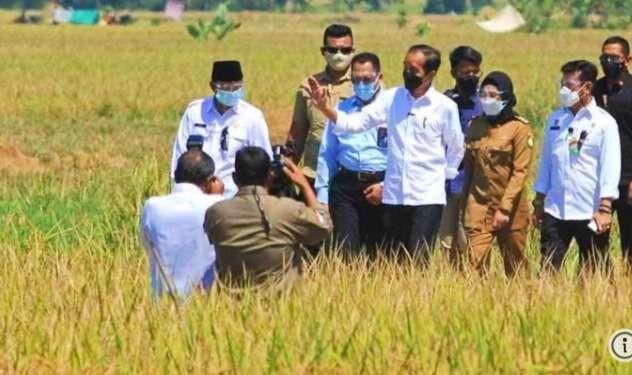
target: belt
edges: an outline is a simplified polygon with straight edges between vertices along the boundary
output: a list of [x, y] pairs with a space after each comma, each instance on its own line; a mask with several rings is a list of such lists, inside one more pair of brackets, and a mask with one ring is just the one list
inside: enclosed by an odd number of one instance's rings
[[352, 171], [345, 168], [341, 166], [339, 173], [340, 177], [349, 178], [355, 180], [359, 182], [380, 182], [384, 180], [385, 172], [383, 171]]

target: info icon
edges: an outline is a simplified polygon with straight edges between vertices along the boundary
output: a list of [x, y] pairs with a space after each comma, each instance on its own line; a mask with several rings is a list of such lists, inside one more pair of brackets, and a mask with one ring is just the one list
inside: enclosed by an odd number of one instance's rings
[[632, 330], [628, 329], [622, 329], [615, 332], [611, 337], [609, 343], [609, 350], [611, 354], [617, 361], [624, 362], [628, 362], [632, 361]]

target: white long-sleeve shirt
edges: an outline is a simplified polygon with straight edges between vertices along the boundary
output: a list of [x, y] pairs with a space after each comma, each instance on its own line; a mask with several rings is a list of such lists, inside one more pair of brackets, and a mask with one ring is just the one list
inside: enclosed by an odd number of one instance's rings
[[215, 175], [222, 179], [225, 185], [224, 197], [231, 197], [236, 194], [237, 188], [232, 177], [234, 171], [235, 155], [242, 148], [246, 146], [257, 146], [263, 148], [272, 158], [272, 152], [269, 137], [268, 127], [261, 111], [243, 100], [223, 114], [218, 113], [212, 95], [203, 99], [199, 99], [190, 103], [182, 117], [178, 131], [174, 142], [171, 166], [171, 177], [173, 181], [178, 158], [187, 150], [186, 146], [188, 137], [193, 134], [202, 135], [204, 139], [203, 151], [212, 157], [215, 165]]
[[[574, 115], [569, 109], [559, 109], [549, 117], [542, 151], [537, 179], [534, 185], [534, 191], [546, 195], [544, 211], [559, 220], [589, 220], [598, 209], [602, 198], [618, 198], [618, 189], [621, 167], [621, 159], [620, 140], [616, 121], [604, 110], [598, 107], [594, 100], [588, 106], [583, 108]], [[583, 137], [583, 143], [577, 154], [571, 151], [571, 143]]]
[[204, 231], [203, 224], [207, 208], [222, 200], [222, 195], [210, 195], [203, 193], [199, 187], [188, 183], [174, 184], [171, 195], [152, 197], [146, 201], [141, 218], [140, 226], [141, 236], [150, 260], [150, 272], [152, 289], [157, 296], [168, 291], [168, 286], [164, 284], [156, 256], [160, 259], [163, 269], [176, 293], [181, 296], [187, 296], [193, 287], [200, 286], [209, 287], [214, 277], [215, 250]]
[[458, 173], [458, 168], [464, 156], [464, 141], [461, 129], [457, 105], [449, 98], [431, 87], [424, 96], [414, 99], [405, 87], [397, 87], [386, 91], [374, 102], [363, 108], [362, 112], [352, 113], [338, 112], [337, 121], [334, 125], [334, 131], [339, 134], [346, 132], [359, 132], [386, 123], [388, 131], [388, 147], [387, 166], [384, 183], [383, 196], [383, 203], [394, 205], [408, 205], [413, 206], [439, 204], [446, 204], [445, 180], [454, 178]]

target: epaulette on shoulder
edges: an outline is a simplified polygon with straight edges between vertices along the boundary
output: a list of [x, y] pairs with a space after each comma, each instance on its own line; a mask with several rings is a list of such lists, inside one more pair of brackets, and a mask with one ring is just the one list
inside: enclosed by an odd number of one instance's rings
[[518, 115], [514, 116], [516, 120], [517, 120], [525, 124], [529, 125], [531, 123], [528, 120], [523, 117], [522, 117]]

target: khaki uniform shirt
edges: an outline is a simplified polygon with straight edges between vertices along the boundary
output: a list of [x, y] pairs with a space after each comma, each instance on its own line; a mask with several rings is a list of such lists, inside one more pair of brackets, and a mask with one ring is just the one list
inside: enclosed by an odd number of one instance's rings
[[332, 229], [331, 219], [325, 205], [313, 209], [300, 202], [291, 199], [272, 196], [261, 186], [242, 186], [234, 198], [220, 202], [209, 208], [206, 213], [204, 228], [210, 240], [215, 246], [217, 258], [217, 269], [220, 278], [232, 282], [248, 281], [257, 283], [275, 275], [280, 275], [297, 266], [299, 260], [296, 251], [298, 244], [314, 244], [324, 240]]
[[[318, 155], [320, 145], [326, 121], [326, 117], [317, 109], [311, 104], [308, 80], [307, 77], [301, 84], [296, 94], [294, 110], [290, 132], [295, 139], [298, 154], [302, 156], [301, 164], [306, 177], [315, 178], [316, 174]], [[335, 83], [326, 70], [315, 75], [314, 76], [321, 86], [325, 87], [329, 104], [332, 108], [336, 108], [339, 101], [346, 99], [354, 95], [353, 88], [350, 77], [351, 68], [344, 77]], [[303, 139], [301, 134], [306, 134], [303, 145]]]
[[464, 160], [466, 178], [464, 192], [466, 194], [464, 216], [464, 225], [466, 229], [484, 232], [491, 232], [491, 225], [494, 212], [498, 209], [510, 217], [508, 228], [514, 230], [528, 227], [529, 209], [525, 189], [534, 143], [533, 134], [527, 121], [519, 117], [513, 119], [499, 126], [492, 125], [482, 117], [473, 120], [468, 130], [466, 138], [466, 152]]

